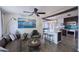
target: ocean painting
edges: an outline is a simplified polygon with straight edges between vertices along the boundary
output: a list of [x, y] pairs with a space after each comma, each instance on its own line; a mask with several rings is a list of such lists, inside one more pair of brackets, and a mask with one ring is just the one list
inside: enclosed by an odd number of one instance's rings
[[33, 19], [22, 18], [18, 18], [18, 28], [36, 28], [36, 21], [37, 20]]

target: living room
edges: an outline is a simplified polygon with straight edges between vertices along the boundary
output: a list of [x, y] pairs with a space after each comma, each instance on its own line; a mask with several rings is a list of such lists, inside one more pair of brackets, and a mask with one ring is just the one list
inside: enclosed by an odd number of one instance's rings
[[[69, 42], [73, 43], [72, 40], [68, 41], [68, 43], [66, 41], [66, 46], [69, 43], [69, 46], [68, 45], [69, 48], [61, 46], [62, 45], [61, 41], [63, 37], [60, 30], [64, 27], [63, 22], [64, 24], [64, 20], [63, 19], [65, 18], [78, 16], [78, 7], [74, 6], [1, 6], [0, 9], [0, 40], [1, 40], [7, 36], [8, 34], [10, 38], [11, 39], [7, 42], [10, 42], [8, 43], [3, 44], [0, 42], [4, 49], [0, 51], [6, 50], [4, 51], [19, 52], [29, 52], [31, 46], [31, 49], [32, 47], [31, 51], [39, 51], [40, 48], [40, 52], [61, 52], [59, 51], [64, 52], [72, 52], [77, 51], [78, 47], [77, 47], [78, 45], [76, 41], [76, 43], [70, 45], [70, 44], [71, 43]], [[35, 46], [33, 48], [33, 44], [29, 47], [30, 42], [29, 41], [30, 39], [31, 41], [31, 39], [36, 41], [37, 39], [39, 44], [35, 44], [34, 42]], [[39, 33], [39, 35], [37, 35], [34, 37], [32, 37], [33, 30], [34, 31], [36, 32], [34, 33]], [[72, 49], [72, 48], [75, 45], [76, 45], [76, 47]], [[5, 40], [1, 42], [5, 43], [3, 42], [5, 41], [6, 43], [6, 40]], [[48, 32], [44, 32], [46, 31], [46, 28]], [[47, 25], [49, 22], [49, 26]], [[53, 34], [53, 36], [51, 35], [49, 34]], [[75, 35], [75, 36], [79, 36], [77, 35], [79, 34]], [[71, 36], [70, 34], [69, 38]], [[77, 40], [78, 42], [78, 37]], [[59, 42], [58, 40], [59, 38]], [[72, 45], [72, 47], [71, 46]]]

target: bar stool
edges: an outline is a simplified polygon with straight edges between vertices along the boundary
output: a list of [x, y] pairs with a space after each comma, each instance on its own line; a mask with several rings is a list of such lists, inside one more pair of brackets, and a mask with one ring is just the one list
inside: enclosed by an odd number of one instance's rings
[[53, 41], [53, 34], [49, 34], [51, 44]]

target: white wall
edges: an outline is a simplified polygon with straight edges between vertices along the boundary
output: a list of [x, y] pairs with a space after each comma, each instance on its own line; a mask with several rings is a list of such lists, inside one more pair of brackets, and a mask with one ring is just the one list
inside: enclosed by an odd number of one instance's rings
[[1, 25], [2, 27], [1, 20], [1, 9], [0, 11], [0, 38], [2, 35], [2, 28]]
[[[30, 16], [25, 16], [12, 14], [5, 14], [5, 18], [4, 21], [5, 27], [4, 25], [5, 28], [3, 29], [6, 29], [7, 24], [6, 24], [12, 17], [16, 18], [17, 21], [18, 19], [18, 17], [24, 17], [25, 18], [26, 17], [26, 19], [30, 19], [28, 18], [32, 19], [36, 19], [36, 28], [23, 28], [19, 29], [18, 26], [18, 22], [14, 20], [10, 21], [8, 25], [8, 29], [7, 27], [8, 31], [8, 32], [13, 33], [17, 32], [15, 31], [17, 30], [21, 32], [22, 33], [26, 33], [24, 32], [29, 33], [33, 32], [31, 31], [35, 29], [38, 30], [42, 35], [43, 31], [42, 22], [43, 20], [39, 17], [35, 16], [37, 15]], [[6, 33], [6, 30], [4, 30], [5, 31]]]

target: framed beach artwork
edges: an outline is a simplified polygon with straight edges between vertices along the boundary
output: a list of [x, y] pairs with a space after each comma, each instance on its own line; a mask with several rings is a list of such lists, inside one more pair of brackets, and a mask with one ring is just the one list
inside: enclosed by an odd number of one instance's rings
[[33, 19], [22, 18], [18, 18], [18, 28], [36, 28], [36, 21], [37, 20]]

